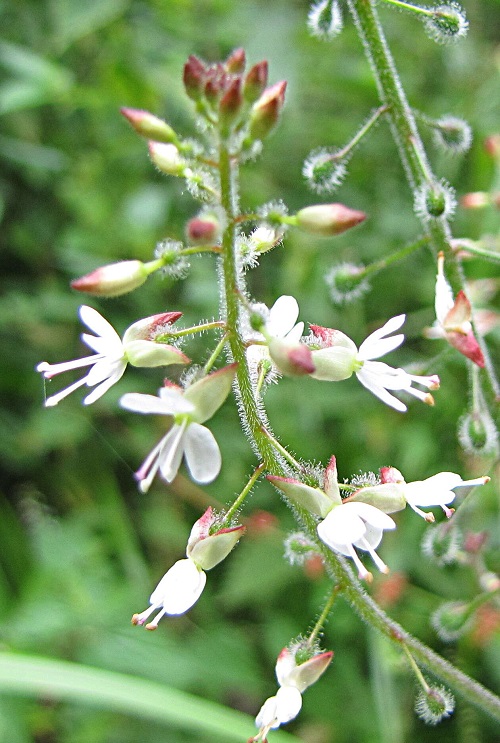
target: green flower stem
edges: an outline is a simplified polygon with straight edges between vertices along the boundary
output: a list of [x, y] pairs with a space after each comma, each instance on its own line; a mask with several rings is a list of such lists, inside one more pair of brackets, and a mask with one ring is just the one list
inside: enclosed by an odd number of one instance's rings
[[403, 645], [403, 649], [409, 661], [411, 667], [418, 681], [426, 693], [430, 692], [430, 688], [423, 675], [421, 671], [407, 647], [406, 645]]
[[181, 249], [177, 254], [182, 256], [193, 255], [203, 253], [221, 253], [221, 247], [217, 245], [210, 245], [208, 246], [190, 246], [186, 248]]
[[263, 428], [264, 433], [272, 444], [275, 450], [279, 452], [294, 468], [300, 472], [302, 472], [304, 468], [301, 465], [279, 442], [268, 430]]
[[458, 240], [454, 240], [454, 248], [459, 251], [462, 249], [466, 252], [472, 255], [484, 258], [491, 262], [500, 263], [500, 252], [491, 250], [481, 247], [481, 241], [463, 240], [465, 241]]
[[222, 528], [230, 524], [231, 519], [241, 506], [265, 468], [265, 464], [260, 464], [255, 470], [245, 487], [235, 500], [231, 506], [227, 511], [222, 526]]
[[211, 355], [204, 366], [203, 371], [205, 375], [208, 374], [224, 347], [229, 337], [229, 333], [225, 333], [222, 337]]
[[376, 273], [405, 258], [409, 255], [424, 247], [429, 245], [429, 237], [424, 237], [416, 241], [367, 266], [360, 271], [359, 276], [364, 278]]
[[219, 149], [219, 165], [221, 196], [221, 204], [226, 213], [227, 225], [222, 238], [221, 277], [224, 301], [225, 323], [230, 332], [229, 343], [231, 359], [238, 364], [236, 373], [237, 393], [241, 406], [243, 423], [259, 452], [266, 469], [274, 474], [283, 475], [284, 469], [263, 429], [268, 424], [258, 407], [251, 380], [246, 354], [246, 347], [240, 331], [240, 316], [241, 308], [240, 295], [243, 294], [241, 284], [243, 280], [238, 271], [236, 256], [236, 231], [235, 226], [237, 198], [235, 184], [238, 174], [238, 164], [231, 156], [225, 140], [221, 138]]
[[176, 331], [172, 331], [167, 334], [161, 335], [156, 338], [156, 342], [168, 342], [169, 340], [207, 331], [227, 327], [224, 321], [214, 321], [186, 328]]
[[[236, 378], [238, 398], [242, 423], [260, 457], [265, 470], [271, 474], [281, 476], [286, 474], [283, 459], [276, 450], [267, 432], [268, 427], [263, 411], [258, 406], [253, 388], [245, 352], [245, 343], [240, 332], [241, 297], [246, 295], [242, 276], [238, 273], [235, 248], [237, 210], [235, 181], [238, 175], [237, 164], [231, 157], [225, 141], [221, 138], [219, 153], [221, 203], [226, 213], [228, 223], [222, 237], [221, 277], [224, 319], [230, 334], [228, 341], [232, 360], [238, 363]], [[345, 558], [330, 551], [317, 537], [316, 520], [304, 509], [295, 505], [294, 509], [307, 532], [316, 545], [338, 590], [366, 623], [378, 630], [396, 645], [405, 644], [419, 664], [426, 666], [432, 673], [466, 697], [468, 701], [485, 710], [500, 721], [500, 699], [480, 684], [470, 678], [410, 635], [398, 624], [389, 618], [364, 589], [353, 573]], [[349, 0], [351, 5], [361, 5], [371, 10], [367, 0]], [[410, 145], [409, 151], [414, 152]]]
[[[382, 105], [386, 106], [392, 132], [408, 181], [413, 192], [427, 182], [437, 182], [431, 168], [417, 128], [414, 115], [409, 105], [398, 75], [378, 17], [375, 0], [347, 0], [350, 11], [365, 49], [366, 56], [370, 62]], [[430, 245], [436, 256], [441, 250], [445, 255], [447, 270], [447, 277], [455, 297], [460, 290], [465, 291], [464, 278], [460, 263], [452, 247], [449, 223], [445, 217], [421, 219], [424, 236], [428, 237]], [[475, 335], [481, 347], [485, 360], [484, 380], [486, 384], [486, 397], [493, 418], [499, 421], [500, 413], [498, 402], [500, 395], [500, 385], [486, 345], [475, 328]]]
[[307, 639], [307, 643], [311, 649], [319, 634], [322, 630], [332, 609], [340, 590], [335, 585], [320, 615]]
[[333, 155], [331, 159], [338, 162], [348, 155], [367, 133], [370, 129], [378, 120], [382, 114], [386, 113], [387, 109], [386, 104], [376, 109], [374, 112], [351, 140], [342, 148]]
[[386, 3], [402, 9], [406, 9], [413, 12], [427, 17], [431, 17], [435, 15], [435, 11], [432, 9], [419, 7], [399, 0], [382, 0]]

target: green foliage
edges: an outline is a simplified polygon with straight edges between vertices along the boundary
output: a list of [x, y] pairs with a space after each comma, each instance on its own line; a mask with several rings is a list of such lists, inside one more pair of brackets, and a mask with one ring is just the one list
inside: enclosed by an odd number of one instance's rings
[[[317, 200], [306, 188], [301, 173], [303, 161], [316, 146], [343, 147], [378, 103], [370, 73], [351, 22], [331, 45], [310, 38], [306, 32], [307, 2], [219, 0], [6, 0], [0, 4], [0, 214], [1, 460], [0, 537], [0, 639], [4, 652], [0, 682], [0, 731], [13, 743], [45, 739], [59, 743], [129, 743], [141, 739], [180, 743], [191, 739], [197, 710], [186, 707], [176, 724], [161, 712], [139, 721], [151, 697], [149, 686], [205, 697], [229, 727], [231, 714], [215, 704], [255, 714], [265, 696], [274, 693], [273, 659], [288, 640], [305, 629], [329, 585], [323, 573], [284, 564], [281, 543], [293, 521], [269, 483], [257, 486], [250, 505], [267, 513], [266, 528], [249, 518], [248, 536], [225, 563], [212, 571], [205, 595], [189, 615], [164, 622], [154, 635], [129, 626], [129, 616], [145, 607], [154, 583], [183, 552], [190, 526], [208, 505], [227, 504], [255, 465], [232, 406], [223, 406], [210, 424], [224, 457], [218, 481], [202, 491], [181, 475], [171, 487], [157, 481], [148, 495], [138, 494], [131, 474], [164, 431], [164, 421], [125, 414], [116, 404], [123, 391], [150, 392], [162, 382], [156, 370], [130, 371], [93, 409], [82, 408], [76, 395], [57, 408], [43, 411], [44, 387], [33, 367], [41, 360], [56, 362], [81, 355], [76, 311], [83, 299], [68, 289], [68, 282], [102, 264], [129, 259], [150, 260], [156, 243], [166, 237], [180, 239], [197, 206], [175, 181], [159, 175], [148, 160], [146, 147], [118, 113], [121, 105], [143, 108], [165, 118], [179, 131], [195, 133], [181, 85], [182, 64], [191, 52], [213, 61], [244, 45], [251, 63], [268, 58], [271, 81], [289, 80], [283, 122], [267, 143], [262, 157], [243, 171], [241, 202], [249, 210], [280, 197], [294, 210]], [[368, 264], [414, 240], [418, 232], [411, 196], [383, 121], [354, 152], [347, 177], [334, 198], [369, 214], [365, 225], [329, 241], [290, 231], [283, 246], [265, 255], [250, 279], [253, 296], [270, 304], [284, 292], [300, 297], [301, 319], [344, 330], [358, 343], [389, 317], [407, 311], [407, 346], [393, 355], [399, 365], [436, 354], [431, 370], [442, 377], [434, 409], [411, 407], [405, 417], [387, 409], [352, 380], [335, 385], [286, 378], [266, 394], [269, 416], [296, 455], [324, 463], [335, 452], [341, 478], [389, 464], [401, 469], [408, 481], [446, 470], [462, 472], [485, 465], [464, 456], [457, 443], [456, 423], [466, 408], [466, 367], [437, 341], [424, 341], [420, 331], [434, 320], [434, 260], [425, 248], [371, 279], [371, 293], [343, 308], [332, 305], [323, 276], [339, 261]], [[301, 721], [289, 727], [304, 740], [360, 743], [474, 740], [495, 743], [499, 730], [460, 701], [461, 712], [431, 731], [413, 716], [413, 681], [385, 642], [367, 634], [358, 619], [341, 603], [323, 639], [337, 654], [324, 680], [306, 693]], [[461, 159], [432, 151], [435, 167], [461, 194], [490, 188], [494, 166], [482, 148], [484, 137], [499, 131], [497, 1], [466, 2], [471, 32], [459, 46], [441, 48], [429, 41], [411, 15], [380, 10], [411, 104], [433, 119], [449, 113], [466, 118], [474, 131], [473, 149]], [[441, 600], [471, 599], [477, 587], [471, 570], [432, 566], [419, 547], [427, 525], [401, 513], [398, 534], [386, 537], [384, 559], [407, 581], [387, 611], [437, 650], [444, 650], [428, 621]], [[183, 310], [186, 325], [216, 312], [218, 290], [212, 261], [199, 258], [185, 283], [152, 278], [135, 293], [109, 301], [88, 300], [122, 332], [136, 319], [165, 310]], [[31, 682], [24, 700], [7, 680], [27, 671], [16, 665], [16, 653], [51, 657], [40, 677], [67, 661], [79, 664], [96, 708], [80, 707], [69, 678], [61, 680], [65, 693]], [[493, 687], [500, 687], [500, 635], [487, 632], [485, 620], [453, 647], [456, 664]], [[467, 505], [466, 528], [489, 531], [488, 568], [499, 571], [498, 507], [490, 491], [472, 495]], [[486, 232], [498, 234], [498, 216], [492, 208], [476, 213], [458, 209], [456, 234], [475, 239]], [[144, 700], [127, 710], [105, 701], [108, 671]], [[470, 279], [494, 278], [496, 268], [473, 259], [464, 267]], [[186, 343], [186, 354], [203, 362], [203, 338]], [[252, 734], [252, 722], [237, 728], [241, 741]], [[374, 591], [384, 595], [385, 578], [375, 579]]]

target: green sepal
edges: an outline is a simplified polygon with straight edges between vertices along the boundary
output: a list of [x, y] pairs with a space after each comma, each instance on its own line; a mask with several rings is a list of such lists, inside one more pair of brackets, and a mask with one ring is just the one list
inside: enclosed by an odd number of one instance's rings
[[267, 479], [295, 503], [315, 515], [325, 518], [335, 504], [335, 502], [328, 497], [325, 492], [318, 488], [314, 488], [295, 480], [268, 475]]
[[386, 483], [363, 488], [344, 499], [342, 503], [351, 502], [362, 502], [375, 507], [383, 512], [388, 514], [402, 510], [406, 507], [406, 500], [404, 496], [404, 491], [405, 483]]
[[195, 407], [195, 411], [192, 418], [195, 422], [203, 423], [214, 415], [217, 410], [223, 403], [229, 394], [236, 371], [237, 364], [234, 363], [208, 375], [187, 388], [184, 394], [185, 399], [192, 403]]

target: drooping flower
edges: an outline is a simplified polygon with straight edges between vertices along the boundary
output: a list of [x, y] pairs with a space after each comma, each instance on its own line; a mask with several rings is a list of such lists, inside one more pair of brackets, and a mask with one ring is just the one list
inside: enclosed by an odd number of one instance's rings
[[139, 413], [165, 415], [170, 418], [170, 428], [166, 434], [150, 453], [135, 475], [142, 492], [147, 492], [158, 470], [165, 481], [169, 484], [174, 479], [184, 456], [192, 478], [198, 483], [210, 483], [218, 475], [221, 465], [221, 457], [218, 445], [212, 433], [202, 424], [211, 417], [222, 404], [229, 393], [236, 369], [236, 364], [232, 364], [205, 377], [184, 390], [172, 384], [160, 389], [157, 397], [151, 395], [136, 393], [125, 394], [119, 402], [122, 407]]
[[455, 498], [457, 494], [467, 495], [473, 487], [484, 485], [491, 479], [487, 476], [481, 477], [469, 480], [463, 480], [460, 475], [450, 472], [442, 472], [420, 481], [406, 483], [401, 473], [393, 467], [385, 467], [381, 469], [382, 483], [397, 483], [401, 485], [401, 491], [408, 505], [428, 522], [434, 522], [434, 515], [430, 512], [424, 512], [418, 507], [440, 506], [448, 518], [453, 514], [453, 510], [447, 507]]
[[[398, 391], [406, 392], [427, 404], [435, 404], [432, 395], [413, 386], [414, 383], [430, 390], [439, 389], [439, 379], [438, 375], [426, 376], [412, 375], [399, 368], [394, 368], [384, 363], [375, 360], [400, 346], [404, 340], [404, 334], [399, 334], [388, 337], [402, 326], [406, 316], [402, 314], [391, 319], [380, 328], [367, 337], [358, 349], [352, 340], [343, 333], [337, 330], [314, 325], [310, 326], [314, 335], [311, 340], [312, 358], [315, 368], [311, 374], [313, 378], [325, 381], [339, 381], [349, 378], [354, 372], [359, 381], [371, 392], [389, 406], [403, 413], [408, 409], [405, 404], [395, 397], [391, 392]], [[319, 347], [314, 348], [315, 341]]]
[[[293, 374], [308, 374], [312, 369], [310, 358], [311, 354], [309, 348], [300, 342], [304, 326], [303, 322], [296, 323], [299, 313], [298, 303], [293, 296], [284, 295], [277, 299], [270, 311], [264, 308], [267, 317], [263, 318], [261, 332], [251, 337], [250, 341], [259, 341], [251, 344], [247, 349], [247, 357], [251, 369], [258, 373], [267, 360], [269, 367], [267, 379], [274, 379], [278, 373]], [[262, 345], [266, 340], [268, 345]]]
[[455, 299], [450, 286], [444, 274], [444, 255], [441, 251], [438, 256], [438, 270], [436, 278], [435, 303], [436, 320], [432, 327], [426, 329], [425, 334], [427, 338], [445, 338], [449, 344], [480, 367], [484, 367], [485, 362], [483, 354], [473, 332], [471, 322], [471, 304], [463, 291], [459, 291]]
[[395, 529], [396, 525], [392, 518], [374, 506], [360, 502], [348, 502], [333, 507], [324, 520], [319, 523], [317, 529], [318, 535], [323, 542], [331, 549], [353, 559], [358, 571], [359, 577], [369, 582], [372, 580], [372, 575], [363, 565], [356, 552], [355, 547], [368, 552], [379, 570], [384, 573], [389, 572], [388, 568], [375, 551], [382, 539], [383, 531]]
[[45, 407], [53, 407], [74, 391], [84, 385], [96, 388], [82, 400], [84, 405], [90, 405], [104, 395], [106, 391], [123, 376], [128, 363], [141, 367], [152, 367], [173, 364], [185, 364], [190, 361], [180, 350], [170, 345], [154, 342], [155, 335], [177, 320], [183, 314], [179, 312], [162, 313], [140, 320], [129, 327], [121, 339], [110, 323], [93, 308], [83, 305], [79, 311], [80, 319], [94, 334], [82, 333], [82, 341], [97, 353], [90, 356], [56, 364], [42, 362], [35, 367], [46, 379], [50, 379], [60, 373], [88, 366], [92, 366], [86, 376], [45, 400]]
[[260, 741], [265, 742], [269, 731], [289, 722], [297, 716], [302, 706], [302, 693], [311, 685], [316, 682], [326, 670], [333, 657], [333, 652], [316, 653], [303, 663], [297, 664], [295, 652], [301, 647], [293, 649], [284, 648], [278, 657], [275, 672], [280, 687], [275, 695], [267, 699], [262, 706], [255, 721], [259, 731], [257, 735], [250, 739], [249, 743]]
[[150, 597], [150, 607], [141, 613], [133, 615], [132, 620], [133, 625], [143, 625], [154, 612], [159, 610], [155, 618], [145, 626], [147, 630], [155, 630], [161, 618], [165, 615], [179, 615], [188, 611], [199, 598], [206, 584], [206, 570], [211, 569], [225, 558], [235, 546], [243, 534], [245, 526], [216, 529], [210, 534], [216, 523], [216, 517], [212, 509], [208, 508], [201, 518], [196, 521], [191, 531], [186, 550], [187, 557], [178, 561], [167, 571]]

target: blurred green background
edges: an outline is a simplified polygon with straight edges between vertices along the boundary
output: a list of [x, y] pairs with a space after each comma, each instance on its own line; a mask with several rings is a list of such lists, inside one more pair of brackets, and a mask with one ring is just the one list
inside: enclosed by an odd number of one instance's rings
[[[273, 489], [261, 483], [248, 505], [248, 536], [223, 564], [211, 572], [203, 598], [187, 616], [163, 621], [155, 634], [129, 626], [129, 616], [147, 606], [147, 597], [159, 578], [183, 553], [191, 524], [210, 503], [227, 504], [242, 488], [255, 463], [230, 402], [210, 421], [223, 453], [223, 470], [215, 483], [201, 491], [182, 474], [171, 488], [158, 480], [147, 495], [138, 494], [132, 474], [161, 434], [163, 422], [126, 413], [116, 406], [123, 391], [153, 392], [161, 382], [161, 370], [133, 370], [96, 405], [83, 409], [77, 392], [55, 409], [43, 409], [44, 383], [33, 369], [40, 360], [55, 362], [83, 356], [77, 312], [83, 298], [68, 288], [68, 281], [102, 264], [128, 258], [150, 259], [156, 243], [167, 236], [182, 240], [185, 222], [198, 207], [178, 182], [159, 175], [148, 160], [146, 147], [118, 113], [120, 105], [147, 109], [165, 118], [182, 133], [195, 133], [190, 105], [181, 88], [182, 65], [190, 52], [214, 62], [243, 45], [250, 63], [269, 60], [271, 82], [288, 79], [286, 108], [280, 129], [268, 140], [262, 157], [243, 171], [240, 200], [246, 209], [280, 197], [293, 209], [319, 200], [306, 189], [301, 172], [304, 158], [318, 145], [343, 146], [378, 103], [372, 78], [350, 19], [340, 37], [329, 45], [310, 38], [306, 30], [308, 2], [298, 0], [4, 0], [0, 2], [0, 196], [1, 334], [0, 649], [61, 659], [153, 680], [255, 715], [264, 698], [275, 692], [274, 661], [282, 646], [310, 625], [329, 588], [322, 570], [291, 567], [283, 561], [283, 539], [294, 522]], [[365, 299], [341, 308], [331, 303], [323, 277], [335, 262], [369, 263], [419, 237], [418, 226], [396, 152], [383, 121], [358, 149], [336, 199], [370, 215], [362, 227], [333, 240], [318, 240], [290, 231], [282, 248], [264, 256], [249, 281], [255, 299], [271, 304], [284, 292], [298, 297], [303, 320], [343, 329], [357, 342], [392, 316], [406, 311], [408, 342], [388, 360], [399, 365], [417, 360], [442, 377], [435, 409], [414, 402], [405, 416], [388, 409], [352, 380], [339, 385], [286, 379], [270, 390], [265, 401], [276, 433], [299, 457], [324, 463], [335, 452], [341, 479], [391, 463], [411, 481], [448, 469], [469, 477], [491, 471], [492, 462], [465, 456], [457, 444], [457, 422], [468, 404], [467, 375], [463, 359], [420, 337], [422, 328], [432, 323], [435, 265], [425, 249], [374, 278]], [[337, 654], [326, 676], [305, 695], [303, 712], [289, 729], [307, 743], [482, 743], [499, 741], [499, 726], [459, 699], [454, 717], [432, 729], [413, 716], [415, 684], [404, 661], [381, 639], [372, 635], [344, 603], [339, 601], [326, 630], [323, 645]], [[450, 180], [460, 195], [472, 190], [489, 190], [495, 177], [494, 163], [482, 147], [485, 136], [500, 132], [500, 5], [497, 0], [467, 1], [470, 33], [458, 46], [439, 47], [425, 36], [417, 19], [381, 6], [380, 11], [410, 102], [433, 118], [448, 113], [468, 119], [475, 133], [471, 152], [459, 159], [438, 153], [424, 131], [436, 172]], [[499, 616], [491, 605], [458, 643], [444, 645], [428, 622], [442, 599], [472, 598], [479, 590], [471, 569], [435, 566], [420, 551], [426, 524], [409, 512], [398, 515], [398, 532], [385, 537], [382, 554], [402, 583], [391, 597], [384, 577], [370, 589], [385, 600], [389, 613], [407, 628], [491, 688], [500, 690]], [[15, 697], [0, 691], [0, 739], [14, 743], [122, 743], [152, 740], [163, 743], [213, 740], [209, 736], [123, 714], [50, 698]], [[178, 284], [154, 278], [136, 292], [114, 300], [84, 300], [103, 313], [121, 333], [134, 320], [163, 310], [183, 310], [186, 324], [217, 314], [216, 274], [211, 258], [194, 261], [189, 278]], [[462, 527], [491, 533], [486, 557], [490, 570], [500, 570], [498, 499], [491, 484], [468, 501]], [[472, 238], [498, 233], [498, 210], [459, 211], [455, 221], [455, 234]], [[496, 268], [473, 259], [464, 268], [471, 279], [495, 279]], [[194, 360], [206, 359], [205, 338], [185, 347]], [[491, 342], [498, 361], [498, 330]]]

